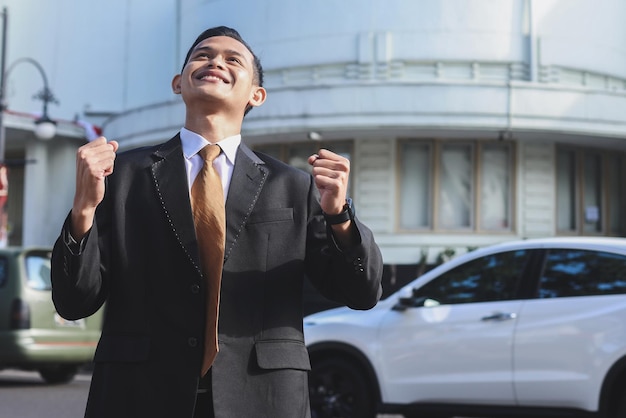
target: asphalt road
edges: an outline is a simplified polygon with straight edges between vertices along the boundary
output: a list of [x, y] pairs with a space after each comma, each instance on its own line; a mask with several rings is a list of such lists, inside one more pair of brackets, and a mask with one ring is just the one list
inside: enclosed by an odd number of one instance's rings
[[[86, 373], [80, 373], [70, 384], [54, 385], [45, 384], [37, 372], [27, 372], [12, 370], [0, 371], [0, 418], [79, 418], [83, 417], [91, 376]], [[378, 418], [403, 418], [399, 415], [379, 415]]]
[[[12, 370], [0, 371], [0, 418], [79, 418], [83, 416], [91, 375], [83, 373], [78, 375], [70, 384], [56, 385], [49, 385], [44, 383], [37, 372], [27, 372]], [[403, 418], [397, 415], [381, 415], [377, 418]]]
[[78, 418], [83, 417], [85, 404], [91, 376], [86, 374], [79, 374], [72, 383], [61, 385], [46, 385], [36, 372], [25, 372], [9, 370], [0, 372], [0, 418]]

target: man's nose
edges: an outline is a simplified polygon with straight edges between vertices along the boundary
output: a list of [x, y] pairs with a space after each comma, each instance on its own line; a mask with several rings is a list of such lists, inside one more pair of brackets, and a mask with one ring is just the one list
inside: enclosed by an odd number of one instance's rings
[[209, 59], [208, 64], [210, 68], [214, 68], [215, 67], [220, 68], [224, 68], [224, 60], [222, 56], [218, 54], [216, 54]]

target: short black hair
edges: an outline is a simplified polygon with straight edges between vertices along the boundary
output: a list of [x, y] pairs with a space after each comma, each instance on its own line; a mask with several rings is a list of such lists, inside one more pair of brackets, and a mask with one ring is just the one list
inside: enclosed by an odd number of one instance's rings
[[232, 28], [224, 26], [219, 26], [217, 27], [209, 28], [200, 34], [190, 48], [186, 56], [181, 72], [187, 64], [193, 50], [199, 43], [206, 39], [217, 36], [226, 36], [235, 39], [246, 47], [253, 56], [254, 76], [255, 80], [261, 88], [263, 85], [263, 69], [260, 61], [250, 46], [246, 43], [238, 32]]

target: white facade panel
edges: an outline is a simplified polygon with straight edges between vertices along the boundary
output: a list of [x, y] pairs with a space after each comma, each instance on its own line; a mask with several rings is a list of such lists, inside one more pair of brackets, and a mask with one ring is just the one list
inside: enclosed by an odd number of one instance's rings
[[352, 172], [358, 174], [353, 180], [359, 219], [366, 223], [374, 232], [390, 232], [393, 224], [394, 206], [394, 188], [390, 187], [393, 183], [393, 174], [394, 164], [391, 153], [392, 148], [392, 141], [380, 139], [378, 140], [366, 140], [360, 141], [356, 149]]
[[519, 207], [521, 214], [520, 236], [527, 237], [550, 236], [555, 234], [555, 212], [554, 208], [555, 196], [555, 179], [554, 160], [555, 146], [549, 141], [544, 142], [524, 142], [519, 148], [523, 189], [521, 188]]
[[600, 2], [583, 0], [532, 0], [533, 19], [537, 32], [541, 65], [554, 65], [608, 74], [622, 78], [626, 77], [626, 56], [624, 48], [624, 39], [626, 39], [626, 29], [623, 24], [626, 13], [626, 3], [619, 0], [604, 0]]

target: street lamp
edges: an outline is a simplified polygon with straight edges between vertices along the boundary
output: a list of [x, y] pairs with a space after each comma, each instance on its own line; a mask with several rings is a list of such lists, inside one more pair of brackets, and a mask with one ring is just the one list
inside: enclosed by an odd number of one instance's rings
[[6, 48], [7, 28], [8, 12], [6, 6], [2, 11], [2, 46], [0, 62], [0, 165], [5, 161], [6, 136], [4, 124], [4, 111], [7, 107], [5, 102], [6, 88], [6, 81], [10, 73], [16, 65], [26, 62], [35, 66], [41, 75], [43, 80], [43, 90], [38, 93], [32, 98], [43, 101], [43, 111], [41, 117], [35, 121], [35, 134], [39, 139], [46, 140], [53, 138], [56, 133], [56, 123], [48, 117], [48, 103], [59, 103], [48, 86], [48, 80], [42, 66], [36, 60], [27, 57], [18, 59], [5, 69], [6, 61]]
[[[47, 111], [48, 107], [48, 103], [59, 103], [48, 86], [48, 81], [42, 66], [38, 62], [31, 58], [20, 58], [13, 63], [6, 71], [2, 79], [6, 79], [13, 68], [18, 64], [25, 62], [33, 64], [39, 71], [42, 77], [44, 85], [43, 90], [38, 93], [32, 98], [43, 101], [43, 111], [41, 117], [35, 121], [35, 134], [39, 139], [46, 140], [53, 138], [56, 133], [56, 122], [50, 119]], [[3, 88], [0, 92], [0, 104], [4, 110], [5, 104], [5, 94]], [[3, 80], [0, 84], [4, 84]]]
[[39, 139], [46, 140], [53, 138], [56, 133], [56, 123], [49, 118], [47, 111], [48, 103], [58, 103], [48, 86], [48, 80], [42, 67], [38, 62], [31, 58], [21, 58], [17, 60], [7, 69], [6, 64], [7, 34], [8, 12], [5, 6], [1, 11], [2, 25], [2, 36], [0, 56], [0, 247], [4, 247], [8, 245], [9, 241], [8, 232], [8, 214], [6, 206], [8, 199], [8, 189], [9, 185], [6, 158], [6, 130], [4, 124], [4, 113], [7, 107], [5, 102], [6, 86], [6, 81], [10, 72], [16, 65], [26, 62], [35, 66], [42, 76], [44, 85], [43, 90], [36, 94], [33, 99], [43, 100], [43, 112], [40, 118], [35, 121], [35, 134]]

